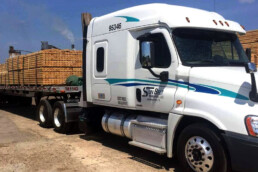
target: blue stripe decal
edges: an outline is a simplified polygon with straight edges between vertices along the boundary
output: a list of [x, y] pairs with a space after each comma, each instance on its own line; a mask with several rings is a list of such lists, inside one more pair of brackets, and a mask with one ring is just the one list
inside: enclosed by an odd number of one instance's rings
[[137, 83], [126, 83], [122, 84], [118, 84], [116, 85], [128, 87], [137, 86], [158, 86], [156, 85], [151, 84]]
[[206, 85], [200, 84], [192, 84], [188, 82], [179, 81], [175, 80], [170, 80], [167, 82], [161, 82], [159, 81], [155, 78], [150, 78], [154, 80], [133, 79], [121, 79], [111, 78], [106, 80], [110, 85], [123, 86], [127, 87], [140, 86], [164, 86], [164, 87], [168, 85], [173, 86], [184, 88], [197, 92], [211, 94], [222, 96], [239, 99], [245, 100], [249, 100], [249, 98], [247, 97], [232, 91], [217, 87], [213, 86]]
[[185, 82], [173, 80], [169, 80], [170, 82], [174, 82], [178, 83], [183, 84], [183, 83], [189, 86], [190, 87], [194, 88], [195, 90], [195, 92], [199, 92], [211, 94], [220, 94], [220, 92], [218, 91], [213, 89], [206, 86], [199, 85], [188, 83], [190, 82]]
[[220, 92], [220, 96], [222, 96], [234, 98], [245, 100], [249, 100], [249, 98], [240, 94], [236, 93], [237, 92], [232, 92], [232, 91], [217, 87], [211, 86], [206, 86], [217, 90]]

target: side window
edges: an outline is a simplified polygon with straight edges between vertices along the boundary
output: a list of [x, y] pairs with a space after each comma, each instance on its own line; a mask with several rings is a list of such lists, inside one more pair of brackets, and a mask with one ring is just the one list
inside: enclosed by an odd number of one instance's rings
[[99, 47], [97, 50], [96, 65], [97, 72], [103, 72], [104, 68], [104, 60], [105, 62], [104, 55], [104, 48], [103, 47]]
[[139, 38], [140, 42], [140, 52], [141, 50], [140, 57], [140, 61], [143, 67], [148, 67], [165, 68], [169, 67], [171, 63], [171, 55], [165, 38], [162, 33], [155, 33], [157, 34], [142, 35], [144, 36]]

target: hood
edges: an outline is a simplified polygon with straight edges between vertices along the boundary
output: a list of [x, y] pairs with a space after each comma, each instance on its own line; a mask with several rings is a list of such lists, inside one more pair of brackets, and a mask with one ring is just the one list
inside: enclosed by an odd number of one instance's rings
[[[249, 93], [251, 90], [251, 79], [250, 74], [246, 73], [245, 68], [243, 67], [193, 67], [190, 71], [189, 77], [190, 89], [191, 89], [197, 92], [201, 92], [213, 94], [219, 94], [219, 95], [228, 97], [237, 98], [245, 100], [249, 100]], [[255, 75], [258, 80], [258, 77], [257, 72]]]

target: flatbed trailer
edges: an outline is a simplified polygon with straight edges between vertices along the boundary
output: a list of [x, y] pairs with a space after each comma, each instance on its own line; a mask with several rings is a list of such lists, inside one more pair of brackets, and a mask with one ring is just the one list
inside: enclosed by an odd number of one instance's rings
[[8, 97], [13, 96], [13, 97], [17, 96], [21, 97], [34, 98], [36, 103], [36, 105], [38, 105], [41, 98], [52, 96], [58, 97], [62, 97], [63, 100], [68, 101], [69, 101], [69, 97], [76, 97], [76, 100], [77, 98], [79, 102], [81, 92], [82, 90], [82, 86], [66, 86], [64, 85], [56, 86], [15, 86], [9, 85], [11, 86], [0, 86], [0, 93], [1, 97], [8, 96]]
[[[258, 76], [256, 66], [249, 62], [250, 53], [245, 53], [238, 39], [237, 34], [245, 34], [245, 30], [236, 22], [227, 20], [217, 13], [184, 7], [162, 4], [149, 4], [126, 9], [93, 19], [89, 13], [82, 13], [83, 43], [83, 71], [82, 86], [75, 87], [69, 86], [0, 86], [0, 96], [6, 97], [8, 103], [17, 101], [30, 104], [33, 96], [37, 105], [36, 115], [42, 127], [54, 127], [55, 131], [62, 133], [68, 133], [74, 124], [79, 124], [79, 128], [87, 134], [97, 128], [102, 128], [105, 132], [129, 138], [129, 144], [135, 146], [161, 154], [166, 154], [168, 158], [177, 157], [183, 170], [200, 172], [216, 171], [225, 172], [231, 169], [241, 171], [257, 171], [258, 167], [256, 162], [258, 158], [258, 113], [258, 100], [257, 85], [255, 80]], [[4, 99], [0, 98], [4, 104]]]
[[80, 94], [82, 90], [82, 86], [67, 86], [63, 85], [57, 86], [53, 85], [55, 86], [0, 86], [0, 93], [2, 94], [6, 94], [12, 96], [20, 96], [31, 97], [35, 97], [35, 95], [40, 94], [43, 96], [50, 96], [62, 94]]
[[25, 106], [30, 106], [32, 103], [32, 99], [36, 100], [35, 101], [37, 111], [36, 114], [38, 120], [41, 121], [40, 124], [43, 127], [50, 127], [49, 123], [52, 123], [53, 115], [52, 109], [54, 108], [55, 104], [57, 104], [64, 115], [64, 120], [63, 122], [69, 125], [78, 121], [78, 117], [81, 112], [81, 108], [79, 104], [82, 90], [82, 86], [68, 86], [64, 85], [42, 86], [16, 86], [12, 85], [8, 86], [3, 86], [3, 84], [0, 88], [0, 105], [14, 105], [19, 104]]

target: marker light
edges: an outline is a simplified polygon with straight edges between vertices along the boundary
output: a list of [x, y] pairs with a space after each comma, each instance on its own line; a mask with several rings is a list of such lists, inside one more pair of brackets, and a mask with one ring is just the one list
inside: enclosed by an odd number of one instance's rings
[[187, 16], [186, 19], [189, 24], [190, 22], [190, 20]]
[[258, 116], [247, 116], [245, 120], [247, 130], [248, 130], [249, 135], [258, 137]]
[[177, 100], [176, 102], [179, 106], [180, 104], [181, 106], [182, 102], [181, 100]]
[[227, 21], [225, 21], [225, 23], [229, 28], [229, 25]]
[[213, 20], [213, 21], [217, 26], [217, 24], [216, 20]]
[[223, 22], [221, 21], [218, 22], [223, 26], [224, 26]]
[[243, 25], [239, 25], [244, 29], [245, 31], [245, 27]]

